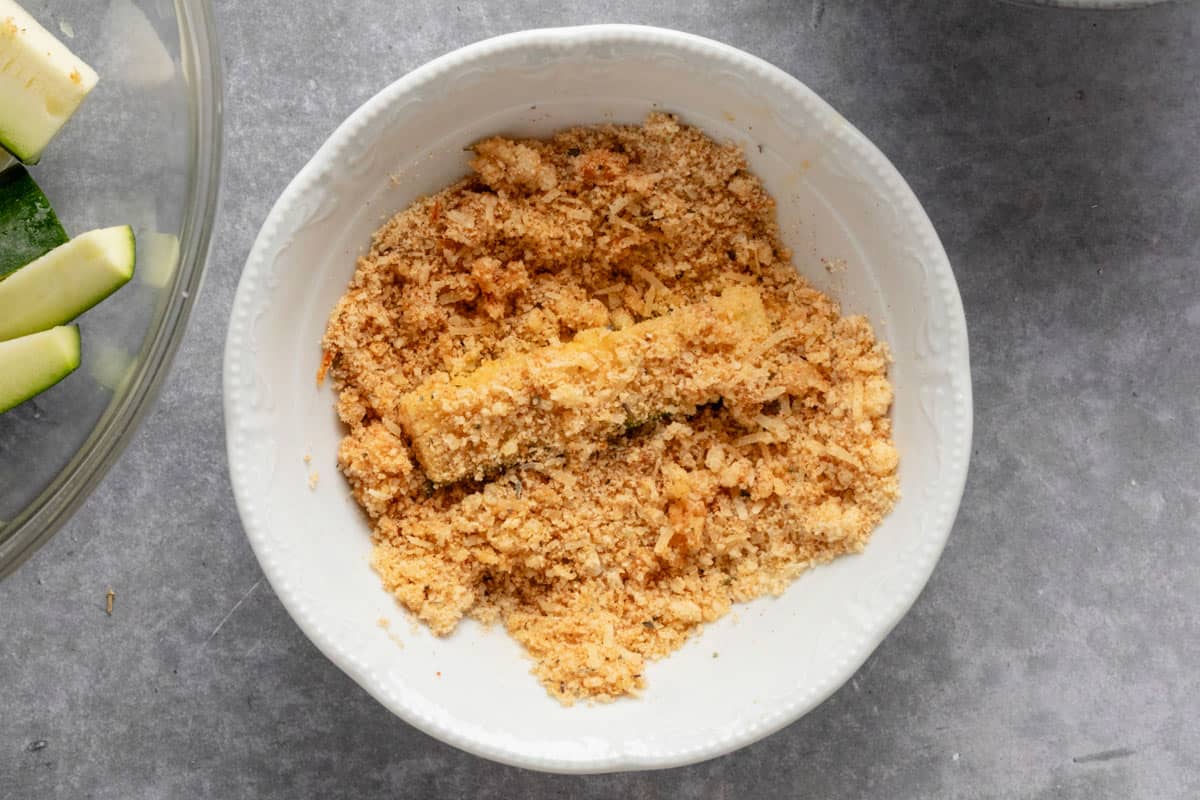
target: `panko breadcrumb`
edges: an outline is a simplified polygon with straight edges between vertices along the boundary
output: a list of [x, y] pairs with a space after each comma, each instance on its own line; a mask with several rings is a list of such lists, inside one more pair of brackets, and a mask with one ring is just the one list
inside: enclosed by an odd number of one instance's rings
[[[373, 525], [375, 569], [396, 599], [439, 635], [449, 634], [465, 616], [503, 624], [534, 659], [533, 672], [560, 702], [615, 699], [643, 688], [646, 663], [676, 650], [699, 626], [729, 612], [731, 604], [782, 591], [808, 567], [860, 550], [898, 497], [897, 454], [891, 437], [888, 353], [863, 316], [842, 317], [837, 304], [801, 279], [779, 239], [773, 203], [735, 145], [721, 145], [667, 114], [651, 114], [643, 126], [599, 126], [568, 129], [545, 141], [492, 138], [475, 144], [472, 175], [398, 213], [379, 230], [327, 325], [320, 372], [329, 371], [338, 392], [337, 411], [349, 430], [339, 450], [339, 466]], [[691, 332], [692, 347], [646, 367], [650, 389], [631, 389], [618, 374], [565, 375], [545, 370], [548, 354], [601, 348], [609, 336], [749, 288], [761, 302], [767, 325], [724, 352], [715, 333]], [[690, 403], [662, 389], [664, 378], [685, 373], [712, 391]], [[670, 413], [616, 412], [611, 403], [622, 391]], [[512, 419], [472, 416], [508, 392]], [[470, 390], [431, 407], [422, 392], [436, 386]], [[426, 431], [443, 444], [437, 453], [413, 451]], [[515, 377], [496, 363], [525, 370]]]

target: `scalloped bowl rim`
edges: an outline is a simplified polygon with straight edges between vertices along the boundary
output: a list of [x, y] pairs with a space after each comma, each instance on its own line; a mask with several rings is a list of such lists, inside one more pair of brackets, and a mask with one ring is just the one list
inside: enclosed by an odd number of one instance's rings
[[[972, 407], [966, 323], [953, 273], [935, 230], [906, 182], [879, 150], [799, 80], [758, 58], [721, 43], [674, 30], [626, 25], [594, 25], [522, 31], [488, 39], [448, 53], [405, 75], [372, 97], [340, 125], [284, 190], [270, 212], [251, 251], [239, 285], [229, 326], [224, 363], [225, 411], [229, 465], [236, 502], [247, 536], [268, 580], [294, 621], [323, 653], [371, 695], [411, 725], [451, 745], [495, 761], [549, 772], [584, 773], [675, 767], [720, 756], [758, 740], [795, 721], [823, 701], [848, 680], [915, 602], [940, 556], [954, 521], [965, 483], [971, 443]], [[928, 529], [921, 532], [921, 547], [902, 597], [893, 598], [886, 612], [870, 622], [869, 633], [849, 647], [837, 670], [817, 686], [797, 687], [787, 703], [762, 712], [755, 724], [728, 735], [714, 736], [703, 745], [680, 750], [610, 752], [603, 757], [565, 759], [527, 750], [519, 745], [483, 741], [469, 722], [453, 717], [427, 702], [417, 703], [389, 688], [388, 681], [339, 642], [339, 631], [324, 628], [314, 619], [313, 608], [320, 602], [291, 584], [277, 560], [250, 488], [256, 464], [251, 454], [249, 410], [242, 385], [254, 368], [246, 346], [263, 302], [263, 284], [278, 251], [279, 223], [295, 211], [308, 186], [339, 159], [344, 147], [356, 134], [406, 96], [443, 75], [502, 52], [533, 45], [560, 48], [583, 42], [601, 44], [637, 42], [677, 50], [753, 76], [788, 94], [790, 100], [821, 111], [837, 126], [837, 138], [857, 151], [905, 213], [931, 262], [930, 279], [937, 281], [948, 322], [945, 334], [949, 355], [947, 369], [953, 389], [949, 400], [955, 435], [944, 480], [936, 488], [937, 507]]]

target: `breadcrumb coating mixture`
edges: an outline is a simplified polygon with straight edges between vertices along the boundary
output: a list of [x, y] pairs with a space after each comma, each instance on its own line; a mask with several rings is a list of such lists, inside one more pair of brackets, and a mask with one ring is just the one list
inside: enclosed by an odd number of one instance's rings
[[[533, 658], [535, 675], [560, 702], [609, 700], [641, 690], [647, 661], [665, 656], [736, 603], [781, 592], [807, 568], [862, 549], [898, 496], [898, 455], [891, 438], [889, 354], [864, 317], [842, 317], [836, 303], [804, 282], [779, 239], [773, 203], [735, 145], [721, 145], [669, 115], [653, 113], [642, 126], [599, 126], [568, 129], [545, 141], [491, 138], [474, 145], [473, 174], [404, 210], [380, 228], [329, 321], [319, 373], [333, 376], [339, 414], [349, 430], [339, 450], [339, 465], [373, 526], [375, 570], [394, 597], [439, 635], [449, 634], [465, 616], [503, 624]], [[739, 292], [767, 317], [733, 337], [710, 310]], [[706, 389], [687, 396], [688, 380]]]

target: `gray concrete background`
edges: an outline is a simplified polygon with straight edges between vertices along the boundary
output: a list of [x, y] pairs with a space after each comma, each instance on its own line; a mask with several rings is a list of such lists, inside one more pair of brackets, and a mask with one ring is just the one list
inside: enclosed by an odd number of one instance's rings
[[[1189, 798], [1200, 796], [1200, 145], [1200, 3], [1109, 14], [1027, 9], [988, 0], [891, 0], [520, 3], [218, 0], [228, 86], [225, 202], [205, 289], [162, 399], [116, 467], [69, 526], [0, 589], [0, 796], [6, 798], [528, 797]], [[657, 773], [562, 779], [493, 765], [440, 744], [395, 719], [320, 655], [291, 622], [263, 578], [243, 536], [228, 487], [221, 413], [221, 353], [229, 309], [245, 257], [270, 204], [338, 122], [385, 83], [438, 54], [485, 36], [528, 27], [603, 21], [655, 23], [715, 37], [768, 59], [808, 83], [876, 142], [911, 182], [946, 244], [962, 290], [971, 331], [977, 435], [969, 484], [950, 545], [922, 598], [851, 683], [809, 716], [763, 742], [704, 765]], [[117, 590], [115, 614], [104, 615], [105, 590]]]

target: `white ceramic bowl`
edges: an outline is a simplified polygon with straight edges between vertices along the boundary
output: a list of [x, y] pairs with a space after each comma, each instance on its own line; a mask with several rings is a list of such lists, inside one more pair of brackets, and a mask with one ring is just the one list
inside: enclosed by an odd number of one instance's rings
[[[241, 279], [228, 335], [225, 362], [225, 407], [232, 482], [247, 534], [269, 581], [299, 626], [326, 655], [389, 709], [433, 736], [487, 758], [547, 771], [592, 772], [675, 766], [723, 754], [776, 731], [816, 706], [849, 678], [915, 601], [944, 547], [964, 485], [971, 439], [971, 395], [966, 328], [955, 280], [934, 230], [906, 183], [881, 153], [819, 97], [784, 72], [733, 48], [694, 36], [647, 27], [599, 26], [515, 33], [466, 47], [416, 70], [372, 98], [337, 130], [283, 193], [264, 224]], [[902, 498], [862, 556], [848, 557], [801, 577], [783, 596], [739, 607], [673, 656], [648, 668], [644, 696], [607, 705], [561, 708], [528, 672], [530, 664], [504, 631], [466, 623], [451, 637], [441, 640], [410, 624], [369, 567], [369, 529], [334, 465], [342, 431], [333, 411], [334, 393], [313, 383], [324, 324], [376, 226], [420, 195], [439, 189], [468, 171], [466, 146], [489, 134], [545, 135], [565, 126], [609, 121], [638, 122], [654, 108], [668, 109], [720, 139], [744, 143], [750, 164], [777, 200], [782, 231], [803, 274], [842, 300], [846, 311], [867, 313], [895, 354], [895, 434], [902, 456]], [[825, 271], [820, 259], [845, 259], [845, 271]], [[305, 482], [310, 468], [321, 472], [315, 491]]]

